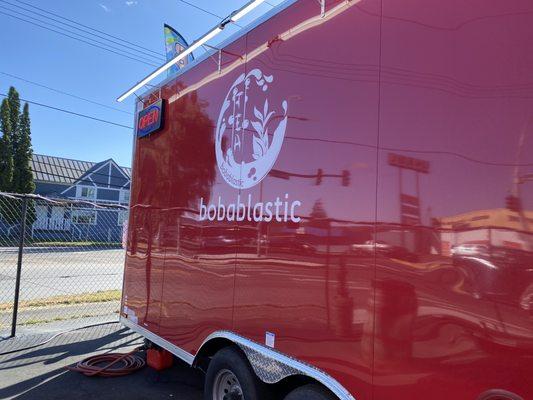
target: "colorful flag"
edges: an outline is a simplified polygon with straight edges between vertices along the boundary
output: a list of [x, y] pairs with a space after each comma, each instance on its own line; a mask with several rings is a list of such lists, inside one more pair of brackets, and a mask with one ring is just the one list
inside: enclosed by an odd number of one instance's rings
[[[174, 58], [180, 53], [184, 51], [188, 46], [186, 40], [174, 29], [168, 25], [164, 24], [165, 47], [167, 62]], [[192, 53], [190, 55], [182, 59], [168, 70], [168, 77], [178, 72], [180, 68], [184, 67], [186, 65], [190, 62], [194, 60]]]

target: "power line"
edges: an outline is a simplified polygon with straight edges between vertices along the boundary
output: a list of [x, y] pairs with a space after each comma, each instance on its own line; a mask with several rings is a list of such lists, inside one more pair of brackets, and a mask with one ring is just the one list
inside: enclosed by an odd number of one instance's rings
[[177, 0], [180, 2], [194, 8], [212, 16], [219, 18], [221, 20], [223, 20], [225, 18], [221, 16], [196, 5], [185, 0]]
[[21, 77], [4, 72], [0, 70], [0, 74], [1, 74], [20, 80], [27, 83], [53, 91], [57, 93], [61, 94], [93, 104], [113, 110], [131, 115], [133, 115], [133, 113], [114, 107], [110, 106], [91, 100], [57, 89], [41, 84], [25, 79]]
[[[85, 118], [93, 120], [100, 122], [109, 124], [129, 129], [133, 129], [133, 127], [106, 120], [91, 116], [83, 114], [52, 106], [21, 98], [20, 100], [27, 103], [51, 109], [65, 113]], [[0, 96], [4, 97], [8, 97], [6, 94], [0, 93]]]
[[77, 21], [68, 18], [56, 13], [43, 9], [23, 1], [17, 0], [17, 2], [38, 10], [46, 13], [55, 16], [83, 27], [105, 35], [140, 48], [155, 54], [161, 57], [161, 54], [155, 51], [150, 49], [128, 41], [119, 37], [110, 34], [83, 24]]
[[39, 27], [59, 34], [81, 42], [85, 43], [89, 45], [121, 56], [138, 62], [156, 67], [159, 65], [148, 62], [138, 58], [132, 57], [105, 47], [103, 47], [85, 40], [67, 34], [33, 22], [4, 12], [0, 10], [0, 14], [2, 14], [16, 19]]
[[[137, 52], [145, 56], [162, 61], [166, 59], [159, 54], [155, 55], [151, 54], [139, 49], [139, 46], [127, 46], [122, 39], [120, 42], [106, 37], [111, 35], [105, 34], [106, 36], [103, 36], [92, 32], [79, 26], [79, 24], [74, 25], [46, 15], [21, 6], [10, 2], [5, 0], [0, 0], [0, 1], [7, 4], [12, 7], [15, 7], [30, 13], [37, 15], [41, 17], [69, 27], [99, 38], [105, 40], [123, 47]], [[12, 12], [14, 12], [30, 18], [35, 19], [34, 17], [15, 11], [16, 10], [6, 9]], [[40, 22], [44, 22], [37, 19], [36, 20]], [[58, 27], [60, 29], [64, 28]]]
[[[107, 46], [105, 49], [109, 48], [134, 57], [139, 61], [141, 61], [153, 65], [154, 60], [145, 58], [143, 55], [139, 55], [128, 51], [86, 36], [76, 32], [73, 32], [62, 27], [51, 24], [49, 22], [43, 21], [29, 15], [7, 8], [0, 6], [4, 11], [0, 13], [11, 16], [12, 17], [54, 32], [83, 42], [89, 44], [93, 45], [96, 43], [103, 46]], [[10, 13], [14, 13], [33, 20], [47, 25], [45, 26], [39, 24], [10, 14], [6, 14], [5, 11], [9, 11]], [[76, 35], [82, 38], [90, 41], [90, 42], [80, 39], [75, 36], [70, 36], [70, 35]], [[59, 29], [59, 31], [52, 29], [53, 28]], [[102, 48], [104, 47], [96, 46]], [[69, 36], [66, 33], [70, 34]]]
[[[180, 2], [196, 9], [210, 15], [215, 17], [221, 20], [221, 21], [225, 19], [225, 17], [219, 15], [212, 12], [208, 10], [198, 6], [188, 1], [184, 0], [177, 0]], [[242, 28], [242, 26], [232, 21], [232, 23], [241, 28]]]

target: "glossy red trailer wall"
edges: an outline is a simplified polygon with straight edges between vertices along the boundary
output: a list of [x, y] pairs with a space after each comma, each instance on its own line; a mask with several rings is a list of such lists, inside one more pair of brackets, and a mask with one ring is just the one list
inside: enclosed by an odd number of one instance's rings
[[[376, 313], [374, 355], [375, 398], [455, 398], [474, 399], [489, 389], [507, 389], [527, 399], [533, 398], [533, 301], [533, 182], [524, 178], [533, 172], [533, 3], [527, 0], [446, 2], [435, 0], [383, 1], [381, 76], [377, 240], [390, 240], [395, 229], [409, 250], [418, 255], [418, 262], [411, 263], [378, 256], [376, 266]], [[399, 194], [416, 195], [418, 185], [421, 223], [413, 228], [400, 214]], [[419, 173], [390, 165], [387, 158], [391, 152], [429, 161], [429, 173]], [[516, 211], [506, 210], [506, 197], [519, 196], [522, 206]]]
[[[194, 355], [206, 337], [214, 331], [229, 330], [264, 344], [266, 331], [275, 334], [276, 349], [324, 370], [359, 399], [474, 399], [495, 389], [513, 392], [525, 399], [533, 397], [530, 375], [533, 370], [533, 124], [533, 5], [529, 0], [444, 2], [436, 0], [328, 1], [324, 18], [316, 0], [299, 0], [226, 47], [220, 70], [213, 59], [206, 59], [163, 87], [161, 95], [167, 102], [164, 130], [136, 142], [124, 304], [139, 324]], [[203, 205], [275, 203], [277, 199], [290, 205], [286, 212], [281, 206], [281, 221], [200, 220]], [[283, 127], [283, 144], [267, 177], [251, 182], [257, 172], [247, 168], [271, 146]], [[224, 176], [214, 148], [233, 149], [241, 180], [250, 182], [250, 187], [232, 187]], [[222, 124], [233, 127], [229, 143], [216, 141]], [[232, 86], [241, 76], [251, 79], [244, 94], [238, 90], [248, 83]], [[294, 204], [294, 219], [283, 220]], [[225, 100], [234, 108], [224, 111]]]

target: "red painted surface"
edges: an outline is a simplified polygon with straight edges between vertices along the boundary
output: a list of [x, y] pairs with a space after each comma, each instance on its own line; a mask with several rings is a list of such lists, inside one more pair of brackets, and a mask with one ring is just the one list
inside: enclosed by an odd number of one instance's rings
[[157, 349], [151, 348], [146, 351], [146, 357], [147, 365], [156, 370], [159, 371], [166, 369], [171, 368], [173, 364], [173, 354], [163, 349]]
[[[224, 49], [220, 74], [213, 59], [207, 59], [169, 83], [161, 90], [166, 103], [164, 130], [136, 141], [124, 304], [135, 313], [138, 323], [194, 355], [208, 334], [218, 330], [230, 330], [264, 344], [266, 331], [274, 333], [276, 349], [321, 368], [345, 386], [357, 399], [473, 399], [495, 388], [512, 392], [526, 399], [533, 398], [533, 157], [533, 6], [530, 0], [445, 2], [436, 0], [327, 1], [328, 16], [316, 19], [321, 10], [314, 0], [300, 0]], [[256, 69], [274, 77], [266, 91], [249, 88], [247, 111], [250, 121], [257, 119], [254, 107], [264, 114], [266, 97], [273, 113], [269, 139], [283, 117], [282, 102], [287, 101], [287, 124], [283, 145], [270, 173], [257, 185], [237, 190], [222, 177], [215, 154], [215, 132], [226, 93], [240, 75]], [[201, 205], [238, 203], [237, 195], [244, 206], [279, 201], [298, 202], [292, 222], [280, 205], [280, 220], [253, 221], [200, 220]], [[249, 125], [235, 154], [239, 162], [252, 162], [254, 130]], [[508, 195], [518, 197], [519, 209], [506, 209]]]

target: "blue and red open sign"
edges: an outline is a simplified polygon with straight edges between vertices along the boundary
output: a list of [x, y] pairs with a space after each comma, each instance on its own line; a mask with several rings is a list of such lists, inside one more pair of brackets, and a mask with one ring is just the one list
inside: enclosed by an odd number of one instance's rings
[[137, 123], [137, 137], [143, 137], [153, 133], [163, 128], [163, 120], [164, 104], [162, 99], [141, 110], [138, 114]]

